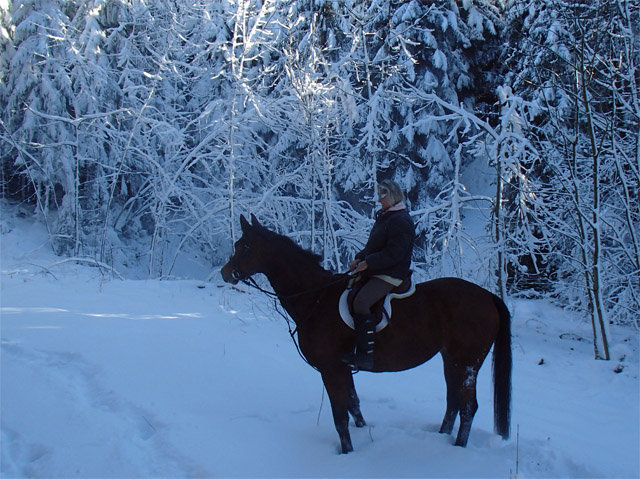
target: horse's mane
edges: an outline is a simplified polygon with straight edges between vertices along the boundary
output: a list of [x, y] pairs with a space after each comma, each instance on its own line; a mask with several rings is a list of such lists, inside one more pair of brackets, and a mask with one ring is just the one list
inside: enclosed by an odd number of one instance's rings
[[311, 251], [303, 248], [290, 238], [286, 236], [272, 231], [265, 228], [263, 231], [263, 236], [271, 242], [276, 244], [283, 249], [287, 251], [289, 261], [295, 261], [299, 263], [303, 262], [318, 268], [320, 270], [326, 271], [320, 264], [322, 256]]

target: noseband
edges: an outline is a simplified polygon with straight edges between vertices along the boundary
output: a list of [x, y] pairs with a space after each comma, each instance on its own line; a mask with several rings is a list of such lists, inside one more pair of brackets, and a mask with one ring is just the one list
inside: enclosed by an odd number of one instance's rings
[[231, 277], [236, 281], [240, 281], [243, 279], [242, 275], [238, 271], [234, 269], [231, 273]]
[[249, 251], [249, 246], [245, 244], [239, 254], [234, 256], [230, 262], [232, 268], [231, 277], [236, 281], [244, 281], [251, 275], [247, 275], [239, 271], [237, 264]]

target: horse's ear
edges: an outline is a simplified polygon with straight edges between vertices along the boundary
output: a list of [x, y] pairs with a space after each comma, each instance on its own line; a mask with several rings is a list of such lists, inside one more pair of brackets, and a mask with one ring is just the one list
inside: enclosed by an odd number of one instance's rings
[[255, 227], [261, 227], [261, 225], [258, 220], [254, 214], [251, 214], [252, 225]]
[[240, 220], [241, 228], [243, 232], [244, 233], [248, 233], [251, 228], [251, 226], [247, 220], [244, 216], [245, 215], [241, 215]]

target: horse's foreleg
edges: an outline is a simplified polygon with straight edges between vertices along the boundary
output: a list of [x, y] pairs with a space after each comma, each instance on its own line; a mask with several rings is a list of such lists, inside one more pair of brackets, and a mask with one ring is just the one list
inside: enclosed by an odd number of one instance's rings
[[446, 382], [447, 392], [446, 398], [447, 402], [446, 410], [439, 433], [448, 434], [452, 432], [460, 407], [460, 397], [459, 393], [460, 385], [460, 380], [456, 376], [454, 367], [450, 358], [444, 353], [442, 353], [444, 368], [444, 373]]
[[477, 368], [469, 366], [465, 370], [462, 376], [462, 381], [460, 391], [460, 425], [455, 445], [463, 447], [466, 447], [470, 432], [473, 419], [478, 407], [476, 396], [476, 390]]
[[355, 423], [356, 427], [362, 427], [366, 425], [366, 422], [363, 417], [360, 408], [360, 402], [357, 393], [355, 389], [355, 385], [353, 380], [353, 376], [349, 371], [348, 375], [349, 379], [349, 384], [348, 409], [349, 413], [353, 416]]
[[349, 403], [350, 384], [344, 371], [338, 371], [334, 370], [329, 372], [322, 372], [322, 378], [330, 400], [335, 426], [339, 436], [341, 444], [341, 452], [345, 454], [353, 451], [353, 448], [348, 427], [349, 419], [348, 409]]

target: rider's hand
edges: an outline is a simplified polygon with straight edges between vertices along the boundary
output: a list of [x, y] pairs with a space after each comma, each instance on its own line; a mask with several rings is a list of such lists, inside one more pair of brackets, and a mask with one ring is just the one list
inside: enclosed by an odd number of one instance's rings
[[362, 261], [358, 263], [356, 268], [355, 273], [359, 273], [367, 269], [368, 267], [366, 261]]

